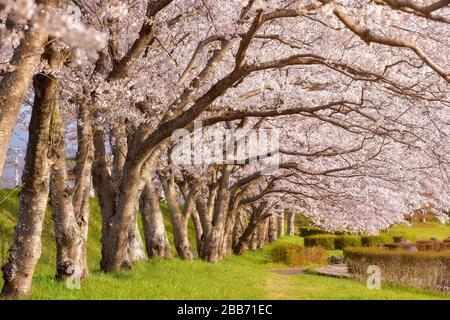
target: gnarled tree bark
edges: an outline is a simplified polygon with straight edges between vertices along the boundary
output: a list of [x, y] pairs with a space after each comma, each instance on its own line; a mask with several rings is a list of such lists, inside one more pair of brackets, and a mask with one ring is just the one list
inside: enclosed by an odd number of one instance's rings
[[184, 260], [191, 260], [195, 259], [196, 255], [189, 241], [188, 234], [188, 222], [189, 216], [187, 215], [192, 208], [188, 208], [187, 205], [193, 207], [193, 203], [189, 204], [185, 203], [184, 209], [182, 213], [178, 204], [173, 175], [169, 172], [166, 176], [160, 175], [160, 178], [166, 198], [169, 208], [170, 216], [174, 234], [174, 244], [180, 258]]
[[129, 255], [132, 262], [138, 261], [142, 261], [147, 259], [145, 252], [144, 247], [137, 220], [138, 208], [137, 208], [132, 220], [128, 234], [128, 245]]
[[66, 156], [66, 148], [64, 122], [61, 118], [58, 101], [56, 97], [51, 127], [52, 135], [52, 140], [55, 147], [53, 151], [52, 158], [53, 162], [51, 180], [51, 185], [52, 215], [54, 220], [55, 226], [56, 250], [57, 254], [56, 263], [56, 279], [61, 280], [72, 275], [80, 279], [82, 275], [81, 259], [83, 248], [83, 239], [81, 235], [80, 229], [77, 223], [74, 211], [71, 192], [68, 185], [68, 170]]
[[[36, 69], [41, 59], [41, 54], [48, 39], [48, 34], [42, 30], [30, 27], [26, 32], [20, 44], [15, 50], [10, 64], [15, 67], [13, 71], [7, 72], [1, 80], [0, 85], [0, 176], [2, 172], [8, 149], [10, 137], [18, 116], [24, 98], [29, 88]], [[43, 0], [39, 1], [43, 6], [37, 18], [38, 22], [48, 10], [57, 6], [60, 1], [56, 0]]]
[[82, 250], [80, 259], [81, 273], [81, 278], [84, 279], [89, 276], [89, 268], [87, 258], [87, 251], [88, 231], [90, 212], [90, 203], [89, 203], [92, 184], [92, 167], [94, 159], [94, 154], [92, 140], [92, 133], [90, 117], [90, 111], [87, 104], [82, 103], [80, 106], [78, 112], [78, 119], [80, 120], [77, 126], [77, 138], [78, 142], [77, 155], [77, 164], [75, 168], [76, 182], [73, 192], [73, 200], [72, 198], [74, 212], [78, 226], [79, 226], [82, 239]]
[[225, 219], [229, 204], [229, 183], [231, 172], [231, 165], [224, 165], [222, 169], [222, 175], [220, 179], [218, 193], [215, 205], [215, 211], [210, 232], [206, 236], [205, 241], [203, 245], [201, 257], [210, 262], [217, 262], [221, 257], [221, 247], [225, 225]]
[[34, 79], [35, 96], [29, 128], [29, 137], [25, 160], [25, 165], [22, 178], [23, 185], [20, 196], [19, 213], [13, 241], [7, 263], [2, 267], [4, 282], [2, 293], [2, 297], [11, 298], [25, 296], [29, 294], [35, 267], [41, 253], [41, 238], [43, 222], [49, 193], [51, 163], [48, 157], [50, 133], [50, 125], [55, 103], [55, 99], [57, 92], [57, 81], [50, 75], [38, 74]]
[[[233, 248], [233, 252], [238, 255], [242, 254], [247, 248], [254, 249], [258, 247], [261, 230], [261, 225], [267, 222], [267, 218], [271, 215], [264, 212], [268, 203], [264, 202], [257, 206], [252, 205], [252, 208], [248, 223], [237, 244]], [[268, 230], [265, 230], [266, 235]], [[264, 238], [265, 241], [265, 235]]]
[[145, 186], [140, 199], [140, 207], [142, 218], [147, 255], [151, 258], [161, 258], [170, 259], [172, 256], [170, 246], [165, 229], [163, 217], [160, 206], [160, 200], [159, 193], [154, 186], [150, 176], [145, 180]]

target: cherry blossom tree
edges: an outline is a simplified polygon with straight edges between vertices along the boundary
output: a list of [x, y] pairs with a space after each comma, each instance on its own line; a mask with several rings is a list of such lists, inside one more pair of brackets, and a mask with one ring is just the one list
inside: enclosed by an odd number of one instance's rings
[[[449, 208], [450, 117], [449, 108], [450, 57], [448, 38], [450, 6], [448, 1], [359, 1], [213, 0], [83, 1], [4, 1], [0, 2], [1, 65], [0, 104], [0, 163], [4, 162], [9, 137], [26, 93], [34, 97], [26, 169], [18, 223], [12, 253], [4, 270], [4, 296], [20, 296], [28, 293], [39, 250], [45, 200], [50, 191], [57, 197], [53, 207], [59, 214], [56, 220], [61, 229], [72, 231], [68, 247], [57, 247], [61, 257], [58, 274], [69, 276], [75, 273], [87, 275], [85, 242], [88, 230], [90, 182], [92, 178], [102, 213], [102, 270], [106, 272], [127, 269], [143, 254], [136, 223], [139, 206], [144, 226], [144, 240], [148, 257], [171, 257], [159, 202], [161, 188], [168, 203], [178, 256], [188, 260], [201, 258], [215, 263], [232, 252], [240, 254], [247, 248], [259, 247], [274, 236], [274, 217], [286, 211], [302, 212], [326, 230], [374, 233], [404, 219], [404, 214], [421, 207], [432, 208], [441, 219], [446, 219], [442, 213]], [[186, 165], [174, 162], [172, 156], [177, 144], [172, 138], [182, 128], [190, 135], [203, 131], [272, 129], [279, 131], [278, 168], [268, 173], [263, 159]], [[64, 126], [76, 126], [77, 163], [75, 188], [67, 188]], [[197, 251], [187, 237], [188, 220], [194, 220]], [[58, 157], [48, 151], [48, 140], [56, 141]], [[35, 83], [43, 74], [52, 80], [47, 83]], [[51, 123], [59, 123], [58, 135], [53, 134]], [[48, 93], [49, 103], [42, 103], [42, 93]], [[61, 58], [56, 64], [49, 52]], [[202, 128], [196, 128], [195, 121], [201, 121]]]

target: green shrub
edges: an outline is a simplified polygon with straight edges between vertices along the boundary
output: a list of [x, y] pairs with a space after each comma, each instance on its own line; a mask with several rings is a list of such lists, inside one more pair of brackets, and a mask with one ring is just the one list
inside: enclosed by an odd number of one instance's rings
[[327, 234], [329, 233], [324, 230], [320, 229], [316, 227], [307, 226], [305, 227], [299, 227], [299, 234], [301, 237], [305, 237], [314, 235], [323, 234]]
[[320, 246], [321, 247], [328, 250], [334, 250], [335, 248], [335, 241], [337, 237], [338, 236], [332, 235], [324, 234], [321, 234], [317, 235], [313, 235], [305, 237], [304, 242], [305, 246], [308, 247]]
[[360, 247], [361, 245], [361, 237], [359, 236], [345, 235], [339, 235], [335, 240], [335, 249], [343, 249], [347, 247]]
[[401, 232], [397, 232], [392, 234], [391, 235], [394, 243], [398, 243], [400, 242], [402, 238], [406, 239], [410, 241], [412, 241], [416, 240], [416, 239], [415, 235], [408, 233]]
[[379, 267], [381, 272], [381, 279], [382, 283], [388, 283], [399, 284], [416, 288], [420, 288], [432, 290], [447, 290], [450, 283], [448, 276], [450, 273], [450, 251], [422, 251], [390, 250], [386, 248], [346, 248], [344, 251], [345, 260], [351, 274], [360, 280], [366, 281], [368, 276], [367, 272], [369, 265], [375, 265]]
[[276, 244], [270, 251], [269, 258], [272, 262], [285, 264], [291, 267], [295, 267], [313, 265], [324, 265], [327, 261], [326, 250], [320, 247], [303, 248], [305, 247], [292, 244]]
[[362, 246], [367, 247], [372, 247], [381, 246], [388, 243], [392, 243], [392, 237], [386, 234], [379, 234], [381, 235], [371, 236], [362, 236], [361, 238], [361, 242]]

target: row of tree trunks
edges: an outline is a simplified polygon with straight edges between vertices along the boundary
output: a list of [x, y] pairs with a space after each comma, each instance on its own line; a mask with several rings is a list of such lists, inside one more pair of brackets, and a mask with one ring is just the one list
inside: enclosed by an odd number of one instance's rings
[[[126, 163], [125, 158], [136, 149], [136, 143], [128, 145], [132, 138], [126, 139], [126, 132], [120, 126], [114, 130], [112, 141], [113, 149], [113, 161], [110, 175], [109, 165], [106, 159], [106, 150], [103, 131], [97, 129], [94, 135], [94, 144], [96, 160], [93, 169], [93, 179], [101, 205], [103, 226], [102, 231], [102, 254], [101, 267], [104, 272], [130, 268], [133, 261], [146, 259], [143, 243], [137, 225], [137, 212], [141, 211], [147, 255], [151, 258], [158, 257], [171, 258], [170, 246], [168, 242], [160, 207], [159, 196], [153, 185], [152, 176], [154, 166], [165, 146], [164, 142], [157, 148], [142, 166], [135, 164]], [[124, 225], [128, 225], [128, 232], [124, 234], [120, 228]]]
[[[94, 143], [96, 159], [93, 169], [94, 184], [99, 198], [102, 211], [102, 256], [101, 267], [103, 271], [109, 271], [130, 268], [132, 262], [146, 259], [143, 241], [137, 224], [138, 212], [141, 211], [144, 231], [145, 245], [148, 257], [152, 258], [156, 257], [171, 258], [170, 246], [168, 242], [160, 207], [159, 196], [153, 185], [152, 176], [154, 164], [162, 150], [156, 150], [143, 166], [141, 172], [136, 171], [139, 166], [125, 167], [125, 157], [130, 152], [125, 130], [119, 127], [114, 130], [112, 141], [113, 146], [113, 161], [110, 175], [109, 165], [106, 159], [106, 150], [103, 131], [97, 129], [94, 135]], [[118, 226], [126, 222], [128, 229], [128, 233], [123, 235]], [[126, 202], [121, 201], [122, 196], [131, 200]], [[119, 242], [113, 239], [120, 233]], [[123, 210], [131, 214], [127, 215], [120, 214]], [[120, 223], [120, 218], [130, 221]], [[123, 186], [128, 183], [129, 189]], [[135, 209], [130, 209], [133, 204]], [[131, 153], [133, 148], [132, 144]]]
[[[148, 130], [148, 124], [141, 124], [138, 128], [128, 144], [128, 151], [124, 165], [120, 187], [117, 191], [116, 207], [111, 218], [107, 220], [103, 246], [101, 267], [103, 271], [108, 272], [131, 268], [131, 264], [127, 255], [127, 234], [138, 196], [138, 182], [140, 178], [142, 169], [147, 159], [165, 140], [169, 138], [174, 130], [187, 126], [201, 114], [214, 100], [222, 95], [233, 85], [249, 74], [250, 70], [243, 68], [237, 68], [215, 84], [184, 113], [159, 125], [156, 129]], [[216, 220], [217, 225], [213, 222], [213, 229], [210, 233], [211, 239], [207, 241], [208, 245], [203, 246], [202, 256], [212, 262], [218, 261], [223, 228], [223, 217], [226, 211], [222, 209], [220, 214], [215, 214], [221, 218]], [[228, 201], [225, 201], [226, 206]]]
[[[147, 156], [149, 156], [163, 139], [147, 148], [146, 157], [138, 157], [135, 153], [144, 139], [142, 135], [138, 134], [130, 136], [126, 144], [126, 156], [122, 149], [124, 145], [121, 132], [118, 132], [119, 139], [114, 152], [118, 158], [114, 160], [113, 175], [109, 174], [106, 159], [106, 152], [104, 147], [103, 132], [94, 133], [94, 146], [97, 160], [93, 170], [93, 178], [100, 200], [102, 215], [102, 251], [101, 268], [105, 273], [130, 268], [131, 264], [128, 247], [128, 237], [130, 228], [141, 193], [141, 173]], [[146, 15], [148, 19], [142, 24], [139, 35], [121, 58], [107, 61], [110, 55], [103, 51], [97, 63], [95, 73], [105, 75], [111, 83], [127, 77], [128, 71], [133, 64], [154, 40], [154, 23], [150, 21], [173, 0], [162, 0], [148, 2]], [[136, 130], [146, 136], [147, 132], [143, 132], [149, 124], [143, 124]], [[110, 44], [109, 48], [114, 54], [118, 52], [112, 47], [116, 46], [114, 39]], [[108, 72], [108, 62], [112, 62], [112, 69]], [[120, 180], [116, 175], [120, 170]]]
[[[233, 241], [237, 241], [236, 239], [232, 240], [236, 222], [239, 217], [240, 205], [240, 195], [232, 197], [230, 191], [224, 188], [226, 184], [224, 181], [222, 185], [223, 194], [227, 196], [222, 198], [224, 202], [228, 200], [229, 204], [222, 204], [225, 214], [221, 215], [215, 215], [215, 224], [213, 227], [212, 214], [214, 206], [219, 204], [214, 200], [220, 201], [217, 197], [218, 188], [212, 183], [209, 187], [208, 197], [200, 195], [196, 200], [196, 205], [190, 216], [192, 219], [196, 233], [197, 251], [200, 257], [206, 259], [202, 256], [206, 251], [208, 246], [216, 251], [216, 257], [217, 261], [231, 254], [233, 246]], [[190, 196], [193, 192], [201, 192], [203, 188], [203, 179], [194, 179], [186, 174], [183, 174], [184, 177], [182, 181], [176, 181], [183, 196], [186, 204], [189, 204]], [[219, 236], [215, 239], [215, 243], [208, 242], [214, 229]], [[210, 177], [214, 177], [214, 170], [210, 170], [206, 176]]]
[[241, 255], [246, 249], [250, 247], [251, 243], [253, 243], [252, 239], [254, 238], [255, 230], [257, 229], [258, 223], [258, 218], [255, 214], [251, 214], [248, 223], [239, 239], [237, 243], [233, 248], [233, 252], [237, 255]]
[[[59, 109], [58, 96], [58, 81], [51, 73], [36, 75], [33, 82], [35, 94], [35, 100], [33, 106], [32, 117], [29, 128], [30, 136], [27, 151], [26, 163], [23, 176], [24, 185], [21, 194], [20, 214], [14, 242], [11, 251], [11, 257], [4, 267], [5, 284], [3, 290], [3, 296], [23, 296], [28, 294], [35, 265], [40, 255], [40, 239], [43, 219], [48, 197], [49, 189], [51, 190], [52, 214], [54, 220], [57, 255], [56, 264], [56, 278], [60, 280], [72, 276], [82, 279], [89, 275], [87, 260], [87, 244], [89, 212], [89, 202], [91, 183], [91, 169], [93, 160], [92, 143], [92, 137], [89, 120], [90, 115], [88, 108], [80, 108], [79, 118], [84, 125], [78, 125], [78, 150], [75, 188], [71, 190], [68, 184], [68, 169], [66, 151], [64, 120]], [[63, 62], [63, 53], [56, 51], [48, 45], [42, 57], [48, 61], [50, 66], [56, 67]], [[26, 225], [34, 226], [24, 231]]]
[[[266, 242], [275, 242], [278, 237], [282, 237], [284, 234], [284, 213], [278, 214], [264, 214], [264, 205], [260, 205], [260, 207], [253, 207], [249, 220], [245, 228], [244, 227], [244, 222], [239, 223], [239, 219], [235, 226], [233, 237], [234, 238], [233, 245], [233, 252], [238, 255], [240, 255], [247, 249], [255, 249], [260, 248], [265, 245]], [[295, 213], [290, 211], [288, 217], [288, 235], [294, 235], [295, 223]], [[245, 218], [242, 214], [240, 218], [241, 219]]]
[[[25, 160], [25, 165], [22, 178], [23, 185], [21, 190], [19, 208], [19, 213], [13, 241], [7, 263], [2, 268], [3, 272], [4, 284], [2, 291], [2, 295], [7, 298], [11, 298], [29, 295], [31, 283], [35, 267], [41, 253], [41, 238], [43, 222], [48, 200], [50, 181], [51, 163], [48, 155], [50, 151], [50, 128], [52, 116], [54, 112], [57, 93], [57, 80], [49, 74], [40, 74], [35, 76], [33, 81], [35, 96], [29, 128], [29, 140]], [[36, 41], [35, 47], [39, 47], [46, 38], [41, 34], [42, 41]]]

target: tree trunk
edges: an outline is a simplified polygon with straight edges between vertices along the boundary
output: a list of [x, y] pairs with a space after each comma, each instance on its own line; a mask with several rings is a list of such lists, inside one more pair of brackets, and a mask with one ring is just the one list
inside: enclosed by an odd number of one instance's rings
[[250, 241], [248, 245], [248, 248], [251, 250], [255, 250], [257, 249], [258, 237], [258, 233], [256, 228], [251, 235]]
[[129, 255], [132, 262], [138, 261], [142, 261], [147, 259], [145, 252], [144, 247], [137, 220], [138, 208], [136, 208], [136, 211], [132, 218], [128, 234], [128, 245]]
[[263, 248], [267, 241], [268, 231], [268, 219], [265, 219], [261, 224], [258, 230], [257, 243], [257, 248]]
[[231, 254], [233, 246], [232, 241], [233, 243], [233, 233], [234, 227], [238, 218], [239, 211], [239, 207], [241, 196], [237, 195], [233, 200], [227, 213], [226, 218], [224, 230], [222, 236], [222, 246], [220, 254], [220, 257], [223, 258]]
[[73, 275], [76, 279], [80, 279], [82, 274], [80, 260], [83, 248], [82, 243], [83, 242], [79, 227], [76, 221], [72, 200], [71, 193], [68, 186], [68, 172], [66, 156], [66, 148], [64, 122], [61, 117], [57, 100], [55, 100], [55, 107], [51, 129], [54, 133], [52, 139], [55, 149], [52, 155], [53, 162], [51, 183], [52, 213], [55, 225], [56, 250], [57, 254], [56, 263], [56, 278], [60, 280]]
[[219, 254], [219, 258], [222, 259], [228, 256], [229, 256], [232, 251], [232, 233], [234, 224], [229, 228], [225, 228], [222, 235], [221, 246], [220, 252]]
[[284, 235], [284, 212], [280, 212], [278, 216], [278, 237], [283, 237]]
[[202, 232], [201, 245], [197, 247], [200, 257], [203, 251], [203, 247], [207, 237], [210, 233], [212, 229], [212, 215], [214, 208], [214, 204], [217, 193], [217, 188], [209, 188], [209, 193], [207, 202], [204, 197], [198, 197], [196, 200], [196, 209], [200, 219], [202, 226]]
[[215, 211], [213, 220], [212, 224], [212, 228], [210, 232], [206, 237], [202, 250], [202, 258], [210, 262], [217, 262], [221, 258], [220, 256], [223, 233], [224, 232], [225, 216], [228, 210], [229, 200], [229, 181], [231, 173], [231, 166], [225, 165], [222, 170], [222, 174], [220, 181], [219, 189], [215, 206]]
[[233, 252], [237, 255], [241, 255], [247, 248], [251, 247], [254, 249], [253, 247], [253, 243], [255, 243], [255, 247], [256, 249], [256, 243], [254, 240], [258, 223], [256, 217], [252, 214], [250, 218], [249, 222], [244, 231], [240, 237], [235, 247], [234, 245]]
[[[48, 40], [48, 34], [41, 30], [34, 28], [29, 28], [26, 32], [20, 44], [15, 50], [11, 61], [11, 65], [15, 66], [14, 70], [5, 74], [0, 83], [0, 176], [1, 176], [9, 145], [9, 140], [21, 108], [22, 102], [30, 86], [33, 76], [41, 58], [41, 51]], [[56, 6], [59, 1], [53, 0], [41, 1], [43, 7], [38, 15], [37, 20], [42, 19], [43, 15], [51, 8]]]
[[80, 122], [77, 126], [77, 138], [78, 142], [77, 155], [77, 164], [75, 169], [76, 181], [73, 193], [73, 204], [76, 220], [79, 227], [82, 239], [82, 250], [80, 259], [81, 271], [81, 278], [84, 279], [89, 276], [89, 268], [87, 258], [87, 251], [88, 231], [90, 212], [90, 206], [89, 202], [92, 185], [91, 177], [92, 167], [94, 159], [91, 124], [90, 119], [90, 111], [86, 104], [82, 104], [79, 108], [78, 115]]
[[[188, 217], [182, 214], [178, 204], [176, 192], [172, 174], [167, 177], [161, 177], [163, 189], [164, 191], [169, 208], [170, 216], [174, 234], [174, 242], [177, 252], [181, 259], [186, 260], [193, 260], [196, 256], [193, 250], [189, 241], [188, 234]], [[185, 205], [185, 211], [186, 209], [186, 203]]]
[[268, 226], [268, 241], [271, 243], [276, 241], [277, 239], [277, 230], [276, 226], [277, 222], [277, 216], [274, 214], [272, 214], [269, 219]]
[[140, 208], [142, 216], [147, 255], [151, 258], [161, 258], [170, 259], [172, 256], [169, 242], [167, 238], [163, 217], [160, 207], [159, 193], [154, 187], [154, 186], [150, 176], [149, 179], [145, 182], [145, 186], [140, 201]]
[[[202, 241], [203, 243], [203, 227], [199, 212], [196, 208], [193, 208], [190, 215], [194, 226], [196, 241], [196, 251], [199, 256], [201, 253], [201, 249], [203, 246]], [[177, 181], [177, 184], [184, 198], [185, 204], [187, 204], [189, 200], [190, 188], [194, 186], [197, 181], [186, 176], [185, 175], [183, 180]], [[197, 201], [194, 202], [197, 203]]]
[[200, 222], [201, 220], [203, 235], [204, 239], [205, 235], [209, 233], [212, 227], [212, 218], [209, 212], [207, 205], [207, 203], [203, 197], [199, 197], [196, 201], [196, 209], [199, 216]]
[[95, 159], [92, 172], [93, 178], [93, 182], [100, 205], [102, 218], [102, 256], [100, 264], [102, 270], [107, 272], [108, 257], [110, 248], [108, 248], [108, 230], [110, 226], [112, 218], [114, 214], [116, 206], [116, 196], [113, 183], [112, 183], [107, 161], [106, 156], [106, 151], [104, 139], [104, 135], [102, 130], [95, 130], [93, 134], [94, 155]]
[[238, 217], [233, 229], [233, 237], [232, 244], [233, 250], [238, 245], [240, 237], [243, 235], [244, 229], [244, 215], [242, 214], [241, 213]]
[[194, 226], [196, 239], [196, 244], [197, 254], [199, 255], [201, 254], [201, 250], [203, 246], [202, 242], [203, 242], [204, 237], [203, 236], [203, 230], [202, 225], [198, 211], [194, 208], [191, 215]]
[[288, 215], [287, 231], [287, 235], [289, 236], [293, 236], [294, 235], [295, 227], [295, 213], [291, 210], [289, 210]]
[[50, 124], [55, 101], [57, 86], [56, 80], [49, 75], [36, 75], [34, 82], [35, 98], [29, 128], [29, 137], [25, 160], [25, 165], [22, 178], [23, 185], [20, 196], [19, 213], [13, 241], [7, 263], [2, 268], [3, 272], [4, 284], [2, 291], [3, 296], [9, 298], [24, 296], [29, 294], [35, 267], [41, 253], [41, 238], [42, 228], [49, 192], [50, 162], [48, 158], [50, 133]]
[[108, 272], [131, 269], [131, 260], [128, 254], [128, 235], [129, 227], [131, 223], [140, 194], [141, 166], [127, 161], [124, 167], [120, 188], [118, 191], [118, 199], [116, 208], [113, 213], [112, 217], [106, 220], [106, 229], [104, 234], [102, 262], [101, 265], [103, 271]]
[[112, 151], [113, 155], [112, 168], [112, 174], [113, 182], [117, 189], [120, 184], [121, 179], [128, 149], [127, 140], [127, 135], [125, 127], [125, 121], [122, 119], [118, 119], [116, 125], [117, 127], [113, 128], [112, 133], [113, 139], [114, 141]]

